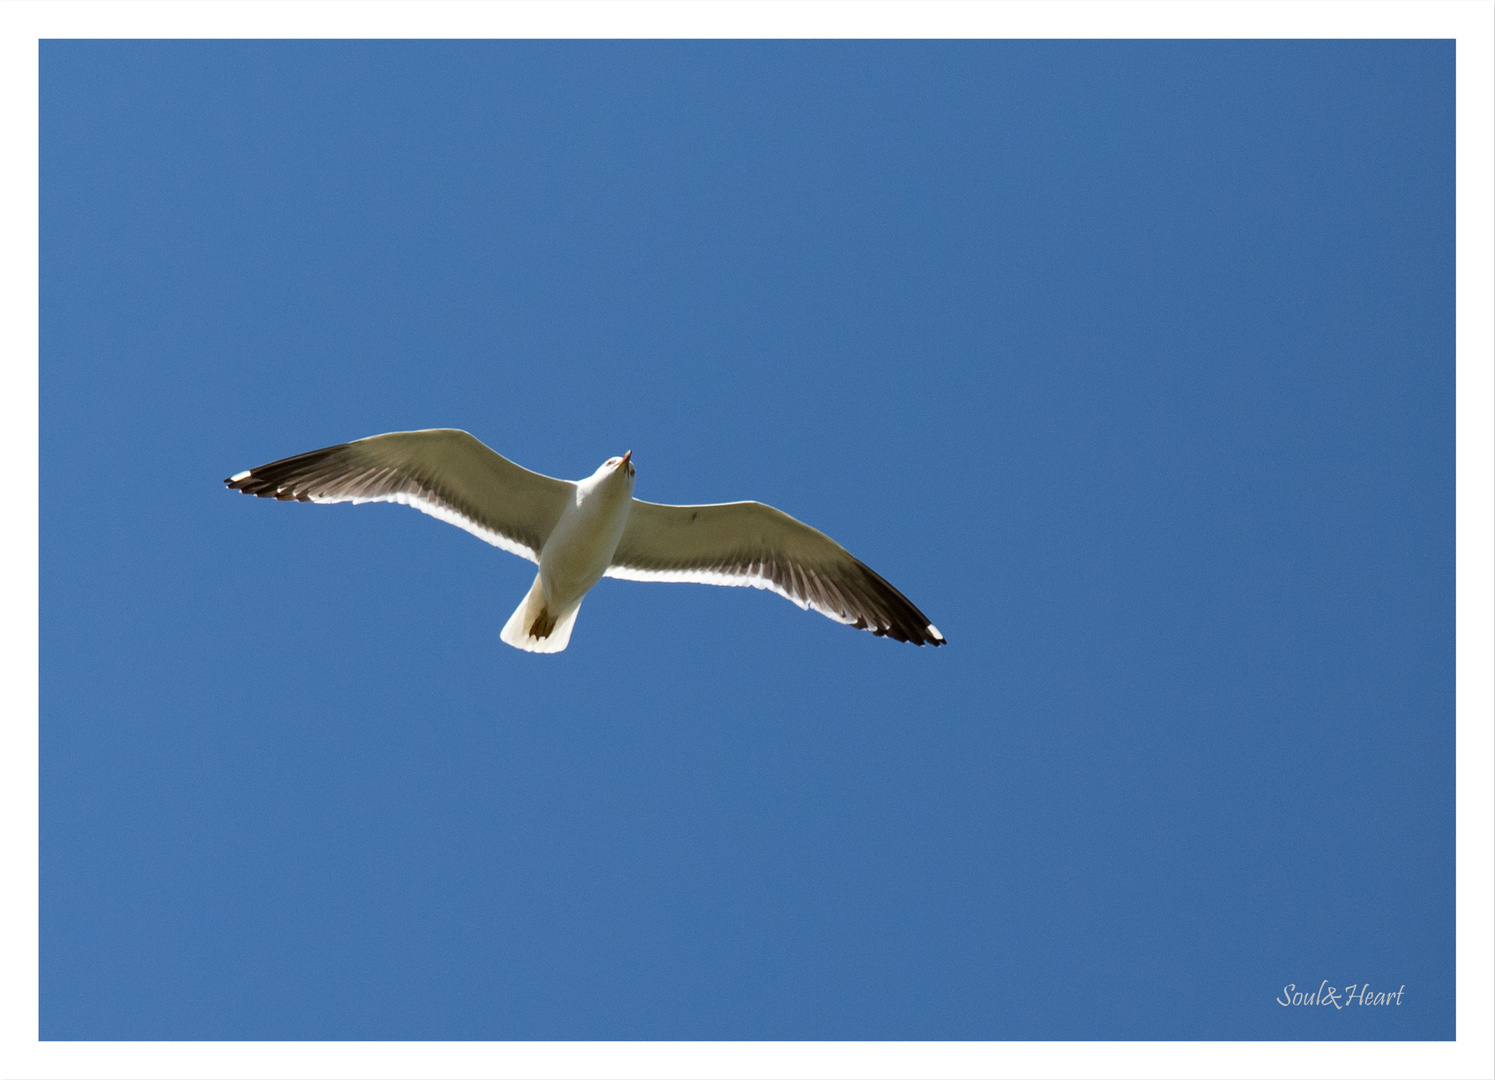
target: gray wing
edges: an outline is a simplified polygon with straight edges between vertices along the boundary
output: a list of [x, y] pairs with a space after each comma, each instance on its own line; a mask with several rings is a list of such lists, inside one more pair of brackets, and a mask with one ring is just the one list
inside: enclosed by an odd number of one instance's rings
[[670, 506], [634, 500], [625, 529], [605, 576], [630, 580], [691, 582], [770, 589], [803, 608], [816, 610], [836, 621], [883, 636], [920, 645], [942, 645], [946, 639], [901, 592], [827, 536], [766, 504], [747, 502], [697, 506]]
[[528, 471], [503, 457], [466, 432], [450, 428], [383, 434], [286, 458], [238, 474], [224, 481], [229, 488], [260, 497], [321, 503], [393, 502], [408, 505], [461, 528], [498, 547], [534, 561], [568, 502], [574, 498], [575, 484]]

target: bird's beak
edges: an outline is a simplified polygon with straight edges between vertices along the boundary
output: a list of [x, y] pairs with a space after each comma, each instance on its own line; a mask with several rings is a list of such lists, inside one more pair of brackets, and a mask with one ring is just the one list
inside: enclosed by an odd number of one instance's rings
[[620, 463], [626, 463], [630, 460], [632, 452], [630, 448], [623, 456]]

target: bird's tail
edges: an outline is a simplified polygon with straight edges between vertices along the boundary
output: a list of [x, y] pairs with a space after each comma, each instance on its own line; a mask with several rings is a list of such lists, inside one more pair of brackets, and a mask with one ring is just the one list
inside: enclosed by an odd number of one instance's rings
[[501, 640], [515, 648], [538, 653], [555, 653], [566, 649], [580, 606], [580, 598], [564, 609], [552, 611], [549, 607], [540, 576], [537, 572], [534, 583], [501, 632]]

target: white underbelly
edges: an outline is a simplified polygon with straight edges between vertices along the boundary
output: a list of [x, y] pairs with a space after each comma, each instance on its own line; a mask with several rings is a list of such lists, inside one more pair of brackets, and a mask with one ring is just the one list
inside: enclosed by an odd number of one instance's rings
[[609, 565], [623, 531], [632, 501], [630, 497], [617, 501], [597, 498], [569, 506], [547, 540], [540, 558], [540, 576], [548, 601], [557, 610], [578, 599], [598, 582]]

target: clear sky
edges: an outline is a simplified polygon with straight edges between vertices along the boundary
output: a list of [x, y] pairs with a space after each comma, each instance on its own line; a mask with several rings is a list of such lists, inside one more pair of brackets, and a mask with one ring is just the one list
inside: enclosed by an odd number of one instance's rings
[[[1454, 48], [1427, 41], [1311, 43], [44, 43], [41, 50], [41, 1035], [47, 1039], [453, 1038], [1451, 1039], [1454, 1022]], [[461, 426], [524, 466], [574, 479], [632, 448], [639, 497], [668, 503], [762, 499], [829, 533], [907, 594], [950, 639], [937, 651], [877, 640], [753, 590], [603, 581], [587, 599], [565, 654], [523, 655], [497, 640], [534, 567], [408, 508], [278, 505], [225, 491], [223, 476], [286, 455], [392, 429]], [[1396, 1007], [1281, 1007], [1283, 987], [1406, 988]]]

